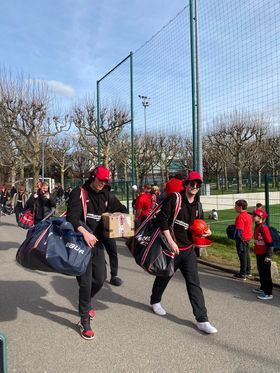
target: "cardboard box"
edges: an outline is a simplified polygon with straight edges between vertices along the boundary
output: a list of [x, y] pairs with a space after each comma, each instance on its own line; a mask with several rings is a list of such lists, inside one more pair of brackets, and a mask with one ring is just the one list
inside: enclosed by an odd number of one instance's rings
[[134, 215], [132, 214], [126, 214], [117, 212], [115, 213], [106, 213], [102, 214], [102, 218], [104, 223], [105, 234], [104, 232], [105, 237], [111, 238], [130, 237], [134, 235], [135, 229]]

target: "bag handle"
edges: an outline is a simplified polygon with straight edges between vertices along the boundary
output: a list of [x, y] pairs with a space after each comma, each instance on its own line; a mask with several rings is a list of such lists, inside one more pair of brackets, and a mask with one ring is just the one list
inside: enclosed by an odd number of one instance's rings
[[87, 209], [87, 205], [86, 201], [87, 197], [85, 189], [81, 187], [81, 193], [82, 205], [83, 209], [84, 219], [85, 225], [86, 223]]

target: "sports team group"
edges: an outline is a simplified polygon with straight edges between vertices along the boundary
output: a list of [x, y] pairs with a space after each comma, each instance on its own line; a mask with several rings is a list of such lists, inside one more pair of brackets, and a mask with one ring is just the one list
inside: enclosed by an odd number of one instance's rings
[[[162, 206], [156, 216], [157, 223], [168, 244], [171, 251], [175, 254], [174, 261], [174, 272], [180, 270], [185, 280], [187, 292], [192, 308], [198, 330], [208, 334], [217, 333], [217, 329], [209, 321], [203, 293], [200, 284], [197, 263], [197, 248], [194, 244], [193, 227], [196, 221], [203, 219], [203, 211], [199, 196], [199, 191], [203, 182], [201, 175], [197, 172], [191, 171], [186, 178], [174, 177], [164, 184], [161, 191], [156, 187], [146, 184], [143, 189], [133, 186], [136, 197], [132, 204], [135, 214], [136, 226], [140, 225], [160, 202]], [[110, 284], [120, 287], [122, 280], [117, 276], [118, 270], [117, 246], [115, 239], [104, 237], [104, 229], [102, 221], [102, 214], [106, 212], [113, 212], [129, 213], [127, 209], [110, 190], [110, 170], [103, 166], [97, 166], [90, 170], [88, 178], [82, 186], [87, 196], [87, 211], [84, 217], [81, 195], [81, 186], [69, 191], [67, 198], [67, 219], [73, 226], [75, 230], [83, 235], [84, 240], [92, 253], [90, 262], [85, 273], [77, 277], [79, 292], [79, 313], [80, 317], [79, 326], [81, 337], [90, 340], [94, 338], [94, 332], [91, 326], [91, 320], [95, 317], [94, 304], [94, 298], [101, 289], [106, 279], [106, 265], [104, 248], [109, 256], [111, 275]], [[253, 289], [259, 300], [267, 300], [272, 299], [271, 261], [273, 250], [273, 240], [269, 229], [265, 222], [268, 213], [257, 205], [252, 214], [247, 212], [247, 201], [239, 200], [234, 204], [237, 215], [234, 227], [234, 236], [237, 252], [240, 262], [240, 271], [233, 276], [242, 281], [251, 276], [251, 267], [249, 251], [249, 243], [253, 235], [254, 243], [254, 248], [260, 280], [260, 288]], [[56, 205], [58, 196], [49, 193], [49, 185], [43, 182], [35, 185], [34, 193], [28, 197], [22, 184], [11, 198], [17, 221], [19, 224], [22, 212], [28, 208], [34, 211], [34, 224], [37, 224], [52, 212]], [[154, 313], [160, 316], [165, 316], [166, 312], [161, 303], [164, 291], [172, 277], [156, 276], [151, 290], [150, 305]], [[3, 186], [0, 192], [0, 205], [6, 204], [8, 196]], [[200, 239], [210, 243], [211, 230], [207, 228], [203, 232]], [[174, 220], [178, 192], [182, 202]], [[90, 230], [86, 229], [82, 223], [86, 223]], [[252, 234], [253, 221], [256, 225]]]

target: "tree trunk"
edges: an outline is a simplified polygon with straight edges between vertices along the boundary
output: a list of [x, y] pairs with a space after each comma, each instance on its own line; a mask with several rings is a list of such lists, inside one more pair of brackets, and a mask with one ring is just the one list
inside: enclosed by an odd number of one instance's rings
[[124, 178], [127, 183], [128, 180], [127, 165], [127, 164], [125, 161], [124, 166]]
[[64, 191], [65, 184], [64, 182], [64, 178], [65, 172], [64, 167], [61, 167], [61, 186]]
[[165, 180], [168, 180], [169, 177], [168, 166], [169, 165], [165, 164]]
[[258, 171], [258, 188], [261, 188], [262, 181], [261, 180], [262, 173], [261, 169], [259, 170]]
[[15, 183], [16, 179], [16, 167], [14, 166], [12, 166], [11, 171], [11, 181], [12, 187]]
[[227, 164], [224, 164], [224, 170], [225, 186], [225, 190], [228, 190], [229, 189], [228, 176], [228, 171]]
[[252, 169], [250, 166], [249, 171], [249, 185], [251, 192], [253, 189], [253, 180]]
[[221, 187], [220, 182], [220, 174], [218, 170], [216, 170], [216, 190], [220, 191]]
[[242, 193], [243, 188], [242, 179], [242, 168], [240, 167], [241, 168], [237, 168], [237, 191], [238, 193]]
[[165, 180], [164, 175], [164, 168], [162, 164], [161, 169], [161, 174], [162, 182], [166, 181]]

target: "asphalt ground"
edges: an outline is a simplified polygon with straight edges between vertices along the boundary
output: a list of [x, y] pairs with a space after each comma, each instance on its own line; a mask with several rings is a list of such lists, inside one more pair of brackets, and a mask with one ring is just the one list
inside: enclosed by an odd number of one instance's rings
[[251, 291], [257, 284], [251, 281], [243, 282], [232, 279], [231, 274], [201, 265], [199, 267], [200, 278], [206, 301], [210, 322], [219, 329], [216, 335], [206, 335], [197, 330], [182, 275], [178, 272], [170, 282], [164, 294], [162, 302], [168, 313], [165, 317], [160, 317], [152, 313], [149, 304], [150, 293], [154, 278], [138, 267], [124, 245], [119, 243], [119, 276], [125, 281], [121, 287], [113, 287], [107, 281], [97, 296], [95, 303], [96, 316], [92, 324], [96, 339], [88, 341], [81, 338], [77, 325], [79, 319], [77, 310], [78, 287], [75, 278], [53, 273], [47, 273], [25, 270], [14, 261], [17, 250], [27, 232], [16, 226], [14, 215], [1, 217], [0, 228], [0, 332], [6, 333], [8, 349], [8, 371], [22, 373], [54, 373], [159, 372], [236, 372], [241, 373], [256, 372], [280, 372], [280, 289], [274, 289], [274, 299], [270, 301], [259, 301]]

